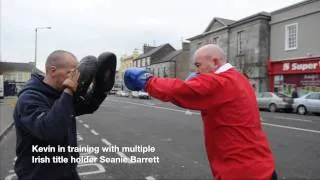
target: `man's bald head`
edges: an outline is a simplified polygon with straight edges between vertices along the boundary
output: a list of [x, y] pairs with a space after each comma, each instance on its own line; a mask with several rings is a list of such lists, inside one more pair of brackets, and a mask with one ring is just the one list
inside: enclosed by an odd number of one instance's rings
[[63, 89], [62, 85], [64, 80], [68, 77], [69, 73], [73, 71], [77, 68], [78, 64], [77, 58], [71, 53], [67, 51], [61, 50], [57, 50], [53, 52], [47, 57], [46, 64], [45, 63], [46, 69], [46, 76], [44, 80], [46, 83], [55, 88], [59, 90]]
[[218, 46], [214, 44], [209, 44], [207, 45], [200, 47], [202, 48], [197, 49], [195, 53], [194, 54], [194, 63], [196, 67], [198, 73], [203, 73], [214, 72], [217, 68], [226, 63], [226, 59], [224, 51]]
[[77, 60], [77, 58], [70, 52], [63, 50], [57, 50], [53, 52], [47, 57], [47, 58], [45, 66], [46, 66], [46, 70], [52, 66], [55, 66], [57, 68], [63, 67], [68, 63], [67, 61], [73, 60], [71, 59]]

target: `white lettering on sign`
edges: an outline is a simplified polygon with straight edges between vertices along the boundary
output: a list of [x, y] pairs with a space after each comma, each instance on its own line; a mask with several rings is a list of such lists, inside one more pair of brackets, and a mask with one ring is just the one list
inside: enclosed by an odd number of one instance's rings
[[284, 63], [283, 66], [283, 71], [286, 71], [290, 69], [290, 63]]
[[290, 67], [290, 63], [283, 63], [283, 71], [289, 71], [287, 70], [298, 71], [313, 70], [317, 70], [315, 69], [320, 68], [320, 61], [317, 63], [292, 63]]

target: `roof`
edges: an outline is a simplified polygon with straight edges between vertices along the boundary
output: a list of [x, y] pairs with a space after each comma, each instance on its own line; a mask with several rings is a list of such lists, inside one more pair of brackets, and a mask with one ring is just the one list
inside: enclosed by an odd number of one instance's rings
[[174, 51], [168, 54], [161, 59], [157, 61], [156, 60], [153, 64], [161, 63], [170, 61], [182, 52], [182, 50], [177, 50], [179, 51]]
[[[209, 25], [206, 29], [206, 31], [201, 34], [199, 34], [190, 38], [188, 38], [188, 40], [192, 40], [200, 38], [206, 35], [214, 32], [221, 31], [221, 30], [237, 26], [259, 19], [264, 18], [270, 20], [271, 18], [271, 17], [270, 13], [266, 12], [259, 12], [259, 13], [243, 18], [237, 21], [230, 20], [221, 18], [215, 18], [211, 21]], [[215, 21], [221, 22], [221, 23], [225, 25], [225, 27], [221, 28], [218, 29], [213, 31], [209, 31], [212, 25]], [[210, 32], [207, 32], [208, 31]]]
[[299, 7], [307, 4], [312, 3], [316, 1], [319, 1], [317, 0], [305, 0], [300, 2], [299, 2], [289, 6], [276, 10], [272, 12], [271, 13], [271, 14], [275, 14], [280, 13], [284, 11], [285, 11]]
[[[33, 63], [29, 62], [31, 63], [26, 63], [10, 62], [0, 62], [0, 73], [2, 73], [8, 71], [15, 71], [26, 72], [30, 72], [32, 71], [34, 67]], [[43, 72], [38, 69], [37, 68], [37, 73], [45, 74]]]
[[213, 18], [207, 27], [204, 32], [205, 32], [209, 31], [212, 25], [215, 21], [217, 21], [221, 23], [225, 26], [227, 26], [235, 22], [234, 20], [225, 19], [223, 18], [222, 18], [217, 17]]
[[155, 48], [151, 50], [146, 53], [142, 54], [135, 59], [139, 59], [143, 58], [148, 57], [155, 53], [165, 46], [170, 44], [167, 43], [165, 44], [164, 44]]

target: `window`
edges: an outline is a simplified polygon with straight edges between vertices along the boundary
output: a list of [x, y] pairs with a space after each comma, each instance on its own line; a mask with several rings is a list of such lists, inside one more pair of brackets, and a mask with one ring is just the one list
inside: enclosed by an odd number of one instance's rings
[[145, 65], [145, 58], [144, 58], [140, 61], [142, 61], [141, 66], [142, 67], [146, 66]]
[[160, 69], [159, 67], [157, 73], [158, 77], [160, 77]]
[[218, 44], [219, 42], [219, 37], [214, 37], [212, 41], [213, 44]]
[[320, 100], [320, 94], [316, 93], [314, 93], [309, 95], [305, 98], [308, 99]]
[[166, 68], [164, 65], [163, 70], [163, 77], [167, 77]]
[[150, 57], [147, 57], [147, 66], [151, 65], [150, 64]]
[[198, 48], [202, 46], [202, 42], [198, 42], [197, 47], [198, 45]]
[[290, 24], [285, 26], [285, 50], [292, 50], [297, 49], [298, 39], [298, 24], [296, 23], [292, 24]]
[[272, 94], [268, 92], [264, 92], [266, 93], [263, 93], [263, 97], [265, 98], [269, 98], [272, 97]]
[[138, 62], [137, 67], [141, 67], [141, 60], [139, 58]]
[[244, 53], [244, 41], [245, 43], [244, 38], [244, 31], [241, 31], [237, 33], [237, 54], [239, 55], [243, 55]]
[[22, 82], [23, 80], [23, 73], [22, 72], [18, 72], [17, 74], [18, 76], [17, 81]]

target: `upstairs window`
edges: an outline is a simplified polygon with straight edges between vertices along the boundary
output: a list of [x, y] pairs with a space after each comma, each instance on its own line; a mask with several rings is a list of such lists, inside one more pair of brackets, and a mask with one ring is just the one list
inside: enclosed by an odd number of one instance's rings
[[297, 49], [298, 45], [298, 24], [296, 23], [292, 24], [290, 24], [285, 26], [285, 50], [292, 50]]

